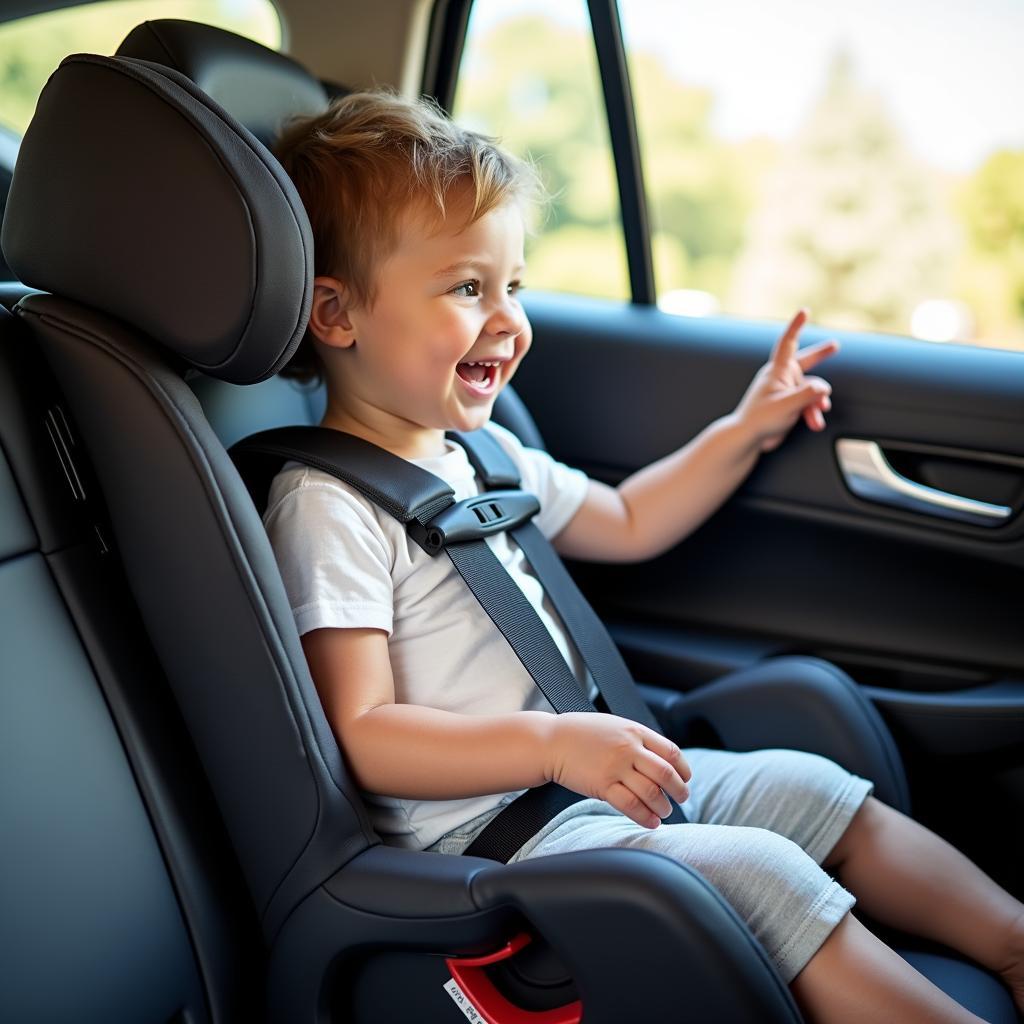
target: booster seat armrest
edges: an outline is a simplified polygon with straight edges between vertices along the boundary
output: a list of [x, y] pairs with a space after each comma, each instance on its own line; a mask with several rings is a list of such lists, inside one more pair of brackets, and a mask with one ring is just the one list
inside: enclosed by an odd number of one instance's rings
[[680, 709], [684, 703], [684, 696], [681, 692], [658, 686], [646, 684], [638, 684], [638, 688], [645, 702], [655, 716], [663, 732], [671, 738], [675, 738], [673, 734], [677, 721]]
[[493, 868], [495, 862], [479, 858], [411, 851], [380, 844], [365, 851], [325, 883], [324, 888], [333, 897], [349, 906], [372, 914], [398, 917], [441, 917], [476, 913], [479, 909], [473, 901], [470, 887], [473, 879], [480, 871]]
[[625, 1020], [725, 1020], [763, 1024], [794, 1024], [802, 1020], [786, 988], [762, 949], [725, 900], [697, 872], [657, 854], [633, 850], [597, 850], [550, 856], [508, 866], [477, 858], [420, 853], [379, 846], [360, 854], [295, 909], [278, 935], [271, 952], [269, 976], [269, 1016], [272, 1021], [318, 1022], [317, 1007], [324, 1005], [329, 980], [340, 963], [383, 949], [439, 955], [469, 956], [497, 950], [524, 926], [547, 942], [572, 975], [584, 1006], [588, 1024], [620, 1024]]
[[682, 746], [717, 746], [736, 752], [770, 748], [786, 748], [808, 751], [829, 758], [850, 771], [874, 782], [876, 797], [904, 813], [910, 813], [909, 788], [899, 752], [886, 723], [861, 688], [843, 671], [825, 660], [808, 656], [779, 656], [752, 665], [683, 693], [649, 686], [640, 687], [666, 735]]
[[588, 1024], [629, 1020], [712, 1020], [777, 1022], [802, 1020], [788, 990], [747, 928], [718, 892], [693, 869], [661, 855], [645, 851], [604, 849], [551, 856], [481, 872], [471, 882], [475, 900], [481, 906], [511, 906], [522, 913], [558, 953], [576, 978]]

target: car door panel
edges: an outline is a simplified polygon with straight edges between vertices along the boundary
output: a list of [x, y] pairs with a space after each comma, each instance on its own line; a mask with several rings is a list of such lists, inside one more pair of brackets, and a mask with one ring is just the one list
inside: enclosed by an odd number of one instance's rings
[[[662, 557], [641, 565], [588, 567], [584, 574], [601, 602], [620, 611], [665, 619], [957, 664], [1001, 674], [1024, 666], [1024, 640], [1015, 603], [1024, 556], [1024, 517], [1019, 515], [1024, 467], [1024, 375], [1018, 354], [918, 344], [891, 339], [846, 335], [844, 351], [821, 368], [835, 386], [828, 430], [816, 435], [799, 423], [781, 448], [765, 456], [731, 501], [699, 531]], [[530, 304], [537, 340], [515, 381], [554, 453], [611, 483], [676, 448], [714, 418], [732, 409], [777, 335], [777, 326], [684, 321], [652, 311], [544, 297]], [[926, 447], [937, 465], [942, 452], [974, 453], [983, 465], [987, 456], [1001, 456], [1002, 496], [1015, 504], [1008, 524], [996, 528], [959, 523], [869, 502], [851, 493], [839, 473], [834, 447], [837, 435]], [[983, 478], [977, 497], [994, 498], [992, 479]]]
[[[573, 573], [607, 621], [638, 679], [684, 690], [771, 655], [796, 653], [824, 657], [850, 672], [883, 713], [901, 744], [923, 820], [955, 840], [1009, 886], [1020, 887], [1024, 837], [1016, 827], [1008, 844], [997, 849], [979, 829], [986, 812], [1024, 816], [1024, 635], [1020, 614], [1021, 568], [1024, 563], [1024, 359], [1018, 354], [839, 332], [842, 352], [817, 368], [835, 389], [826, 432], [813, 433], [799, 422], [780, 449], [764, 456], [734, 496], [703, 526], [659, 558], [635, 565], [573, 564]], [[515, 381], [553, 454], [611, 484], [677, 448], [713, 419], [732, 410], [781, 331], [779, 324], [669, 317], [655, 309], [532, 293], [527, 304], [536, 339]], [[931, 486], [1013, 506], [1009, 521], [995, 528], [951, 521], [867, 501], [851, 492], [840, 472], [834, 445], [839, 436], [880, 441], [897, 469]], [[985, 794], [968, 815], [949, 801], [951, 773], [964, 793]], [[804, 345], [829, 335], [818, 329], [805, 331]]]

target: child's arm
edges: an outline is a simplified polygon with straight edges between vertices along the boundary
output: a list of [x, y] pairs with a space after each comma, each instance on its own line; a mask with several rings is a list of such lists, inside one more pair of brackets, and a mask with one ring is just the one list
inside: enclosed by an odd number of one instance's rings
[[324, 710], [361, 789], [404, 799], [448, 799], [514, 791], [554, 781], [584, 795], [602, 798], [641, 825], [654, 828], [671, 810], [662, 789], [680, 802], [686, 799], [690, 768], [675, 744], [644, 726], [610, 715], [581, 713], [560, 715], [526, 711], [496, 716], [470, 716], [420, 706], [396, 704], [386, 633], [377, 629], [324, 629], [303, 634], [302, 643]]
[[798, 335], [808, 316], [800, 309], [776, 345], [768, 362], [758, 371], [735, 411], [713, 422], [684, 447], [628, 477], [615, 489], [591, 479], [583, 505], [553, 543], [560, 554], [592, 561], [635, 561], [651, 558], [667, 550], [705, 521], [727, 498], [752, 469], [760, 453], [777, 447], [802, 414], [810, 430], [824, 429], [824, 414], [830, 407], [830, 386], [822, 378], [803, 374], [838, 349], [837, 341], [826, 341], [798, 353]]

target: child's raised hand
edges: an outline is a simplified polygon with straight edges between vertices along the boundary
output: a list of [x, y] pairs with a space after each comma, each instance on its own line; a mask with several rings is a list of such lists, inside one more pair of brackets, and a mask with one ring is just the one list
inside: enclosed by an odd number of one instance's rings
[[759, 369], [736, 409], [736, 415], [749, 429], [760, 451], [767, 452], [777, 447], [802, 414], [809, 429], [819, 431], [825, 428], [824, 414], [831, 408], [831, 386], [821, 377], [804, 375], [809, 370], [839, 350], [839, 341], [830, 339], [798, 352], [798, 336], [808, 317], [807, 309], [801, 309], [796, 314], [775, 346], [767, 363]]
[[687, 781], [691, 778], [690, 768], [677, 745], [658, 733], [638, 723], [610, 714], [581, 712], [560, 714], [554, 718], [551, 744], [545, 768], [545, 778], [585, 796], [603, 799], [642, 827], [654, 828], [672, 812], [665, 792], [681, 803], [688, 797]]

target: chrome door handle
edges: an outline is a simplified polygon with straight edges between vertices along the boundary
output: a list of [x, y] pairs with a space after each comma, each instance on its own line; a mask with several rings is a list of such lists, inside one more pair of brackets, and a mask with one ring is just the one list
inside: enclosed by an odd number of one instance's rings
[[944, 518], [986, 526], [998, 526], [1012, 515], [1012, 508], [952, 494], [913, 481], [896, 472], [887, 460], [881, 448], [876, 442], [843, 438], [836, 441], [836, 454], [845, 482], [853, 493], [868, 500]]

